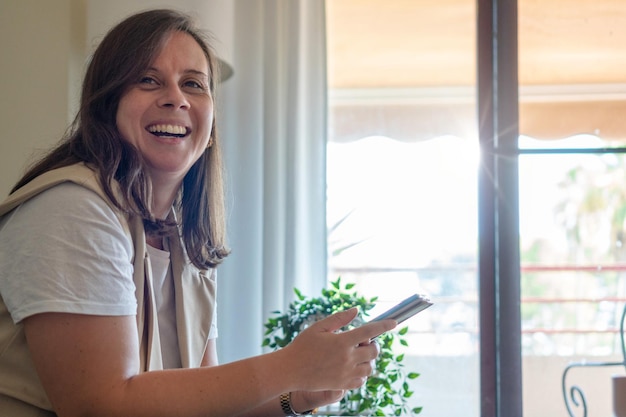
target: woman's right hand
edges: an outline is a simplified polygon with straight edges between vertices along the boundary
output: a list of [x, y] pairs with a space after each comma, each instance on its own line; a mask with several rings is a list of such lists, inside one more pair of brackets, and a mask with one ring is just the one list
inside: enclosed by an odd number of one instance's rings
[[294, 379], [295, 389], [312, 391], [327, 390], [349, 390], [362, 386], [371, 374], [374, 368], [374, 362], [379, 353], [379, 346], [371, 339], [394, 328], [397, 323], [393, 320], [385, 320], [368, 323], [348, 331], [340, 332], [339, 330], [350, 323], [358, 314], [358, 308], [353, 308], [348, 310], [336, 313], [311, 325], [296, 337], [283, 351], [287, 358], [288, 372]]

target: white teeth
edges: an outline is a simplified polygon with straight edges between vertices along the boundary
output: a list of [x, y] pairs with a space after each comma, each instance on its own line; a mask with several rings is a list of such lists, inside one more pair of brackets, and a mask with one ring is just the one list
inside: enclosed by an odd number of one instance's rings
[[187, 131], [184, 126], [179, 126], [167, 124], [159, 124], [153, 125], [148, 127], [148, 131], [152, 133], [163, 133], [175, 135], [185, 135]]

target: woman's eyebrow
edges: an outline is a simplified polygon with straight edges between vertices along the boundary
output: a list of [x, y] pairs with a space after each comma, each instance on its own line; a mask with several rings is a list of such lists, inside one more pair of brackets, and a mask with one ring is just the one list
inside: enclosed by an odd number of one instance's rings
[[198, 76], [203, 77], [207, 79], [209, 78], [208, 74], [204, 73], [203, 71], [192, 69], [188, 69], [184, 71], [184, 73], [189, 74], [193, 74]]
[[[200, 70], [192, 69], [186, 69], [182, 72], [185, 74], [191, 74], [207, 78], [208, 80], [209, 76], [206, 73]], [[158, 68], [154, 67], [149, 67], [145, 70], [147, 71], [160, 72]]]

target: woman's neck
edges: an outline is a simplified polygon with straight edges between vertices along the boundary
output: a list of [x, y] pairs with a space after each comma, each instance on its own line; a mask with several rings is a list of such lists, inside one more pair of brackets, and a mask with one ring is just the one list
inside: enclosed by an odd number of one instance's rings
[[159, 219], [165, 219], [169, 213], [180, 188], [183, 179], [174, 179], [159, 177], [155, 177], [151, 174], [152, 190], [152, 194], [151, 211], [154, 216]]

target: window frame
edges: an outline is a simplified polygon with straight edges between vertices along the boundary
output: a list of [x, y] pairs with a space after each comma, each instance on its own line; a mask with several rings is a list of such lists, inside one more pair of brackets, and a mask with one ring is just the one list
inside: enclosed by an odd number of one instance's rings
[[478, 128], [481, 159], [478, 176], [479, 293], [480, 379], [481, 388], [480, 409], [481, 416], [510, 417], [523, 416], [521, 334], [521, 315], [520, 308], [521, 292], [519, 243], [518, 140], [519, 133], [518, 96], [517, 0], [477, 0], [477, 95], [479, 124]]
[[607, 154], [626, 153], [626, 146], [595, 148], [553, 148], [549, 149], [519, 148], [518, 11], [518, 0], [477, 0], [477, 93], [479, 125], [479, 141], [481, 160], [478, 176], [479, 284], [479, 312], [481, 392], [480, 413], [482, 417], [502, 417], [523, 416], [523, 390], [521, 336], [521, 269], [519, 235], [519, 155], [548, 154], [558, 156], [568, 154]]

